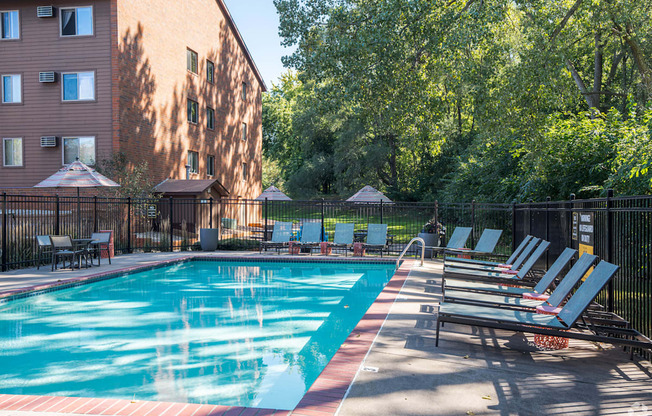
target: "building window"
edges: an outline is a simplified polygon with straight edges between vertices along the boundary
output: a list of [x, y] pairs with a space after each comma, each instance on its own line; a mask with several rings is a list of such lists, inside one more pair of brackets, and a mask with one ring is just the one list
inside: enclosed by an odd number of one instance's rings
[[91, 101], [95, 99], [95, 72], [79, 72], [77, 73], [66, 73], [62, 74], [63, 101]]
[[195, 101], [188, 99], [187, 104], [188, 120], [190, 123], [197, 124], [198, 122], [198, 103]]
[[215, 120], [215, 113], [214, 109], [210, 108], [207, 108], [207, 113], [206, 111], [207, 119], [207, 128], [211, 130], [214, 130]]
[[214, 63], [210, 61], [207, 60], [206, 62], [207, 74], [207, 81], [212, 84], [214, 83], [215, 70], [214, 69]]
[[242, 99], [246, 101], [247, 97], [247, 84], [248, 83], [244, 82], [242, 84]]
[[84, 36], [93, 35], [93, 11], [92, 7], [80, 7], [76, 8], [63, 8], [60, 13], [61, 25], [61, 36]]
[[19, 39], [19, 11], [2, 11], [0, 14], [0, 26], [1, 39]]
[[73, 162], [78, 158], [83, 163], [90, 165], [95, 165], [95, 137], [63, 137], [63, 164], [69, 164]]
[[193, 73], [197, 74], [198, 72], [198, 57], [197, 53], [189, 49], [187, 49], [187, 69]]
[[211, 155], [208, 155], [207, 158], [207, 175], [210, 176], [214, 176], [215, 174], [215, 157]]
[[3, 162], [4, 166], [8, 166], [15, 167], [23, 166], [23, 153], [22, 138], [4, 138], [3, 141]]
[[242, 163], [242, 177], [243, 181], [246, 181], [248, 178], [248, 167], [247, 163]]
[[193, 151], [189, 151], [188, 154], [188, 158], [187, 163], [190, 167], [189, 171], [192, 173], [197, 174], [199, 169], [199, 159], [198, 152]]
[[2, 75], [2, 103], [22, 103], [22, 90], [21, 75]]
[[242, 123], [242, 140], [245, 141], [247, 140], [247, 123]]

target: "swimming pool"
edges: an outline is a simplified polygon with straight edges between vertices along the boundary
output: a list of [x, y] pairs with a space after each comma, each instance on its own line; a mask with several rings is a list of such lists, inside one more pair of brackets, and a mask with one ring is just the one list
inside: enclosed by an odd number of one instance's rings
[[292, 410], [393, 275], [395, 266], [388, 264], [358, 263], [302, 263], [205, 261], [197, 260], [131, 274], [127, 276], [8, 302], [0, 307], [0, 393], [134, 399], [283, 409]]

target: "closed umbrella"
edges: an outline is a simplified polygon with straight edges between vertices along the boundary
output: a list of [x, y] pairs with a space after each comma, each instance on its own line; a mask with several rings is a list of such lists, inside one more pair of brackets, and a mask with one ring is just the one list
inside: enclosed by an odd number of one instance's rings
[[392, 201], [381, 192], [372, 187], [367, 185], [361, 189], [355, 194], [347, 200], [347, 202], [362, 203], [378, 203], [381, 201], [385, 203], [392, 203]]
[[77, 188], [77, 209], [78, 223], [77, 232], [79, 233], [81, 229], [80, 196], [80, 188], [111, 187], [119, 187], [120, 185], [99, 173], [83, 163], [78, 159], [74, 162], [66, 165], [54, 174], [33, 187], [38, 188]]
[[254, 200], [258, 200], [263, 201], [266, 199], [270, 201], [288, 201], [292, 200], [288, 196], [275, 186], [270, 186], [266, 190]]

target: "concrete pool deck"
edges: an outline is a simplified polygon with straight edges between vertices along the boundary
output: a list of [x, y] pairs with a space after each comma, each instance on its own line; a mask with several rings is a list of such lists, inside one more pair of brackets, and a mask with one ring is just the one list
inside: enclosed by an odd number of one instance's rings
[[[340, 415], [437, 415], [534, 414], [563, 415], [627, 414], [640, 415], [652, 414], [652, 366], [648, 361], [629, 360], [628, 354], [613, 346], [571, 341], [571, 348], [558, 351], [540, 351], [531, 345], [532, 338], [519, 334], [447, 324], [442, 331], [439, 348], [434, 347], [433, 315], [419, 312], [421, 305], [436, 305], [440, 294], [424, 292], [426, 280], [441, 277], [441, 262], [432, 261], [419, 268], [416, 261], [402, 288], [394, 300], [389, 298], [376, 303], [391, 308], [388, 320], [376, 319], [373, 326], [382, 326], [379, 335], [352, 332], [351, 344], [362, 340], [373, 344], [362, 365], [356, 364], [367, 349], [352, 352], [359, 358], [350, 361], [336, 357], [332, 371], [356, 378], [343, 400], [324, 404], [318, 401], [286, 414], [312, 416], [325, 416], [336, 412]], [[156, 262], [176, 259], [199, 253], [164, 253], [160, 254], [135, 254], [117, 257], [112, 266], [105, 265], [86, 271], [38, 272], [30, 269], [0, 274], [0, 292], [81, 276], [90, 273], [110, 271]], [[344, 395], [342, 382], [324, 380], [318, 387], [324, 395]], [[0, 416], [55, 416], [63, 413], [43, 413], [0, 410]], [[150, 415], [174, 414], [171, 406], [164, 411], [148, 410]], [[231, 414], [250, 415], [257, 414], [234, 408]], [[261, 258], [258, 253], [237, 253], [243, 257]], [[236, 253], [228, 252], [214, 255], [232, 257]], [[226, 410], [216, 408], [214, 414], [223, 414]], [[303, 260], [311, 260], [306, 256], [299, 256]]]

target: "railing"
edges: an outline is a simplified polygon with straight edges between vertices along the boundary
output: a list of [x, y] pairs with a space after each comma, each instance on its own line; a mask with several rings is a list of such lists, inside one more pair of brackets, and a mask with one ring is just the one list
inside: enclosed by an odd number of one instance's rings
[[406, 246], [399, 256], [396, 262], [396, 266], [397, 270], [400, 266], [400, 263], [404, 256], [412, 245], [413, 243], [418, 242], [421, 244], [421, 255], [420, 266], [423, 266], [424, 262], [425, 252], [425, 242], [422, 238], [418, 237], [411, 239], [410, 241]]

